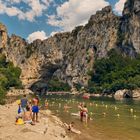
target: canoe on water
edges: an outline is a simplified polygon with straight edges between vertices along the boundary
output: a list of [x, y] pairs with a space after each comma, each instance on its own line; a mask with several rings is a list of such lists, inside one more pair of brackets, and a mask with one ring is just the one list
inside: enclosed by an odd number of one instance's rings
[[91, 97], [87, 95], [85, 95], [81, 96], [85, 99], [89, 99]]

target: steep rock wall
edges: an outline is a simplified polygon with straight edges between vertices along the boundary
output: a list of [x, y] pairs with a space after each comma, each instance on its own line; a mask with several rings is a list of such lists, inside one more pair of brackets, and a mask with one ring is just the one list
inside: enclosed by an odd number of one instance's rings
[[93, 68], [94, 63], [95, 59], [99, 59], [107, 56], [107, 52], [113, 48], [121, 50], [123, 54], [129, 55], [133, 57], [140, 53], [140, 0], [127, 0], [123, 13], [122, 17], [115, 15], [112, 11], [112, 7], [108, 6], [99, 11], [94, 15], [92, 15], [88, 22], [85, 26], [81, 26], [77, 27], [71, 32], [62, 33], [58, 33], [52, 37], [49, 38], [43, 41], [37, 40], [30, 44], [20, 37], [13, 35], [7, 40], [7, 32], [4, 27], [0, 26], [0, 31], [3, 31], [4, 34], [0, 34], [0, 36], [6, 38], [1, 40], [8, 43], [5, 43], [0, 42], [4, 48], [4, 52], [9, 60], [13, 61], [14, 64], [22, 68], [22, 73], [21, 77], [23, 84], [29, 86], [35, 82], [40, 81], [46, 82], [54, 75], [58, 77], [61, 80], [68, 83], [73, 87], [76, 83], [83, 85], [87, 85], [88, 79], [90, 78], [88, 74]]

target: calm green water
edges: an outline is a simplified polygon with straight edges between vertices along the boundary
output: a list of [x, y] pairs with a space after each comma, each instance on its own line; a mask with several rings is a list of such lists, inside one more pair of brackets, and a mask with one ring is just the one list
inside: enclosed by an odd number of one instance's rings
[[[72, 121], [76, 122], [75, 123], [75, 127], [83, 133], [81, 135], [71, 134], [69, 135], [71, 136], [76, 140], [140, 140], [140, 101], [125, 100], [123, 101], [115, 101], [114, 99], [102, 98], [94, 98], [87, 100], [85, 100], [79, 97], [75, 97], [68, 95], [69, 96], [52, 95], [48, 95], [47, 98], [49, 102], [49, 108], [53, 111], [55, 115], [59, 116], [62, 120], [64, 122], [69, 123]], [[79, 112], [77, 106], [79, 102], [85, 102], [89, 111], [89, 114], [93, 120], [89, 120], [87, 126], [84, 122], [80, 122], [80, 118], [76, 116], [72, 116], [71, 113], [75, 113]], [[66, 111], [64, 109], [64, 105], [67, 104], [73, 108]], [[133, 113], [130, 109], [132, 110], [133, 108]], [[107, 115], [103, 115], [103, 113], [105, 114]]]

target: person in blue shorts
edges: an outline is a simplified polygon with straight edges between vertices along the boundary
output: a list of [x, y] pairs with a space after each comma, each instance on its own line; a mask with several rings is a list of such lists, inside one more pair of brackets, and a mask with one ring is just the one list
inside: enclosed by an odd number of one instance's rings
[[34, 97], [36, 98], [33, 98], [32, 102], [33, 102], [32, 110], [33, 114], [33, 119], [32, 117], [33, 121], [34, 122], [39, 122], [38, 119], [39, 107], [38, 108], [39, 102], [39, 101], [38, 97]]

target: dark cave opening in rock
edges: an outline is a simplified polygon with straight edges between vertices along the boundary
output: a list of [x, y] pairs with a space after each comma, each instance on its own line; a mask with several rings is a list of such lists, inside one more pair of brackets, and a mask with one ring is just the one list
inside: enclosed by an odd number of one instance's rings
[[132, 98], [132, 94], [128, 92], [129, 93], [124, 93], [123, 98]]

